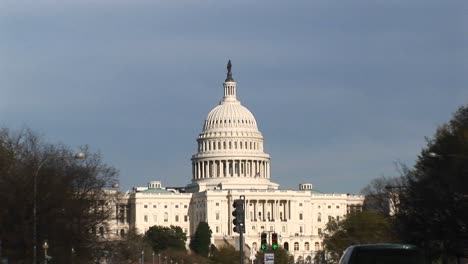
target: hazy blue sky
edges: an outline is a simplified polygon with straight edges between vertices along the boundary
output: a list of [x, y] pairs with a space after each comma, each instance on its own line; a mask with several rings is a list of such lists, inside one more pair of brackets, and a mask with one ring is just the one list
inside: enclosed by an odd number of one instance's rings
[[458, 107], [468, 102], [468, 1], [397, 0], [341, 1], [326, 0], [288, 1], [202, 1], [44, 0], [2, 0], [0, 4], [0, 126], [19, 129], [26, 126], [42, 133], [48, 141], [64, 143], [73, 147], [85, 144], [102, 153], [105, 161], [119, 169], [122, 189], [145, 185], [150, 180], [162, 180], [164, 185], [181, 186], [191, 182], [191, 156], [196, 150], [196, 138], [207, 114], [222, 98], [227, 59], [233, 61], [233, 75], [238, 84], [238, 98], [254, 114], [265, 139], [265, 149], [271, 156], [272, 179], [284, 188], [296, 188], [299, 182], [311, 182], [316, 189], [328, 192], [359, 192], [373, 177], [398, 175], [393, 162], [400, 161], [411, 166], [425, 143], [424, 136], [432, 136], [437, 126], [447, 121]]

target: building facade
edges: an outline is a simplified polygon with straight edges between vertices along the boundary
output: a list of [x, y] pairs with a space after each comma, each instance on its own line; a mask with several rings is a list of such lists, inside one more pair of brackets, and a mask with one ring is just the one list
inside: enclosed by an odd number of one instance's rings
[[[286, 249], [298, 260], [311, 260], [316, 252], [322, 248], [321, 234], [330, 218], [341, 219], [354, 210], [360, 210], [364, 200], [364, 196], [345, 194], [326, 194], [315, 191], [310, 183], [299, 184], [298, 190], [282, 190], [277, 183], [271, 182], [270, 157], [264, 150], [264, 140], [254, 116], [237, 98], [237, 85], [233, 78], [229, 61], [227, 76], [223, 84], [224, 96], [218, 105], [208, 114], [197, 140], [197, 151], [192, 157], [192, 182], [183, 188], [171, 188], [163, 187], [160, 181], [149, 182], [148, 186], [135, 188], [127, 194], [125, 200], [128, 204], [121, 205], [119, 213], [128, 216], [127, 220], [118, 222], [119, 226], [115, 233], [122, 236], [130, 226], [143, 233], [150, 227], [156, 225], [168, 226], [173, 225], [181, 226], [188, 236], [192, 235], [201, 221], [207, 222], [212, 230], [213, 243], [218, 246], [227, 243], [238, 245], [238, 234], [233, 231], [232, 217], [233, 201], [244, 195], [246, 203], [245, 212], [246, 221], [245, 244], [249, 255], [259, 250], [261, 233], [277, 233], [280, 245]], [[121, 224], [127, 223], [127, 229]]]

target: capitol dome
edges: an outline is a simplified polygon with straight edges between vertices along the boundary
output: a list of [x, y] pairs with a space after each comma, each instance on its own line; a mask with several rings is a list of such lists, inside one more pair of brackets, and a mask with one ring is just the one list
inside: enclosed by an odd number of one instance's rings
[[278, 184], [270, 182], [270, 159], [263, 149], [263, 137], [257, 126], [255, 117], [237, 98], [236, 83], [232, 77], [231, 64], [229, 60], [227, 78], [223, 84], [224, 90], [224, 96], [220, 103], [210, 111], [204, 123], [202, 131], [197, 139], [198, 149], [197, 153], [192, 156], [192, 184], [188, 187], [198, 191], [205, 189], [216, 189], [220, 188], [227, 189], [249, 188], [264, 189], [276, 189]]
[[214, 131], [233, 130], [259, 132], [257, 126], [255, 118], [251, 112], [245, 107], [241, 105], [239, 101], [231, 102], [222, 102], [212, 110], [210, 112], [207, 117], [204, 125], [203, 132]]

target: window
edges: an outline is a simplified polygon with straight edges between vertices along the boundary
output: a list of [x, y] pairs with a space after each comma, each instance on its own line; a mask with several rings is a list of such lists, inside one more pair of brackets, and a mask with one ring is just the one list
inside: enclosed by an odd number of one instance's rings
[[175, 208], [179, 208], [179, 205], [175, 205]]
[[331, 209], [331, 205], [328, 205], [328, 209]]
[[296, 242], [294, 244], [294, 251], [298, 251], [299, 249], [299, 244], [300, 243]]
[[255, 226], [253, 224], [252, 226], [252, 230], [255, 230]]
[[186, 215], [184, 215], [184, 221], [187, 222], [188, 220], [188, 216]]
[[157, 206], [155, 205], [153, 205], [153, 208], [157, 208]]
[[102, 238], [104, 235], [104, 227], [101, 226], [99, 229], [99, 233]]
[[184, 208], [187, 208], [189, 206], [185, 205], [184, 204]]
[[336, 220], [339, 221], [340, 221], [340, 217], [338, 216], [336, 216]]
[[339, 209], [341, 207], [338, 205], [337, 204], [336, 209]]
[[303, 204], [301, 203], [299, 203], [299, 206], [303, 206]]
[[219, 233], [219, 226], [216, 226], [216, 233]]
[[144, 222], [148, 222], [148, 216], [146, 215], [144, 215]]
[[164, 214], [164, 222], [168, 222], [168, 214], [166, 211]]
[[167, 208], [167, 205], [164, 205], [164, 208]]
[[252, 245], [252, 248], [255, 252], [257, 249], [257, 244], [255, 241]]
[[148, 208], [148, 207], [145, 203], [144, 208]]
[[178, 222], [179, 222], [179, 215], [175, 215], [175, 221]]
[[328, 222], [332, 221], [333, 219], [333, 217], [332, 216], [328, 216]]
[[317, 251], [321, 250], [320, 249], [320, 247], [319, 242], [315, 242], [314, 246], [314, 250]]
[[303, 232], [303, 226], [300, 226], [299, 232], [302, 234]]
[[318, 235], [321, 235], [322, 233], [322, 228], [318, 228], [317, 232], [318, 230]]
[[216, 206], [219, 206], [219, 203], [216, 203]]
[[309, 242], [305, 242], [304, 246], [304, 250], [306, 251], [309, 251], [310, 249]]
[[299, 220], [303, 220], [303, 213], [299, 213]]
[[321, 213], [318, 213], [317, 216], [317, 222], [321, 222]]
[[216, 220], [219, 220], [220, 214], [219, 212], [216, 212]]
[[282, 231], [283, 233], [286, 232], [286, 226], [283, 225], [282, 227]]
[[274, 231], [274, 226], [270, 226], [270, 231]]

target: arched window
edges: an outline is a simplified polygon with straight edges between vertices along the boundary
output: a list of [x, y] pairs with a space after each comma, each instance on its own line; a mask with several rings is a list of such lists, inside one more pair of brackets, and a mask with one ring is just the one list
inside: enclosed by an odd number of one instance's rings
[[224, 140], [223, 145], [223, 149], [226, 149], [226, 142]]
[[299, 249], [299, 244], [300, 243], [296, 242], [294, 244], [294, 251], [298, 251]]
[[252, 247], [253, 251], [256, 251], [257, 249], [257, 244], [255, 241], [253, 244], [252, 242]]
[[317, 222], [321, 222], [321, 213], [318, 213], [317, 218]]
[[289, 244], [290, 243], [286, 242], [284, 244], [284, 249], [288, 251], [289, 251]]
[[100, 226], [102, 227], [99, 227], [99, 233], [102, 238], [104, 235], [104, 227]]
[[120, 235], [121, 237], [125, 237], [125, 230], [123, 229], [120, 230]]
[[315, 242], [314, 246], [314, 250], [317, 251], [321, 250], [320, 249], [320, 247], [319, 242]]
[[310, 247], [309, 242], [305, 242], [304, 246], [304, 250], [309, 251], [310, 249]]

